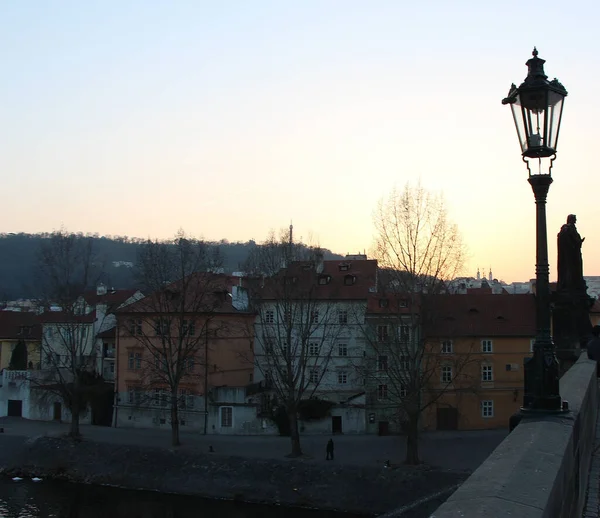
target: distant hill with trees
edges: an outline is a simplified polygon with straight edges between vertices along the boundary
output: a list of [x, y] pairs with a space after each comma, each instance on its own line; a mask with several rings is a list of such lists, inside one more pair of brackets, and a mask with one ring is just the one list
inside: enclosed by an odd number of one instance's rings
[[[0, 237], [0, 300], [11, 300], [22, 298], [36, 297], [35, 275], [40, 247], [43, 242], [50, 237], [50, 233], [29, 234], [25, 233], [2, 233]], [[118, 289], [134, 288], [136, 284], [134, 273], [139, 247], [147, 240], [123, 236], [104, 236], [78, 233], [78, 237], [92, 239], [97, 260], [101, 262], [104, 273], [102, 282], [108, 286]], [[251, 250], [259, 246], [255, 241], [233, 242], [224, 239], [210, 244], [218, 246], [223, 257], [225, 271], [230, 273], [241, 269]], [[324, 249], [325, 259], [339, 259], [343, 256]], [[305, 246], [298, 243], [299, 248]]]

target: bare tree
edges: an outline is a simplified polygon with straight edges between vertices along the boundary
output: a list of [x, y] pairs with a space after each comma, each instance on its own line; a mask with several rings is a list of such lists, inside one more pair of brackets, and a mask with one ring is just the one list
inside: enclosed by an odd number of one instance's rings
[[148, 295], [119, 311], [121, 324], [121, 348], [128, 348], [129, 368], [137, 372], [139, 378], [137, 404], [150, 402], [157, 406], [167, 406], [169, 410], [173, 446], [180, 445], [179, 426], [179, 411], [189, 409], [196, 394], [203, 394], [205, 405], [205, 434], [207, 426], [208, 361], [210, 341], [225, 332], [223, 321], [217, 318], [219, 311], [226, 305], [231, 305], [223, 277], [218, 274], [221, 260], [218, 249], [202, 241], [190, 238], [180, 231], [173, 240], [165, 242], [149, 241], [143, 245], [139, 254], [137, 270], [143, 292]]
[[60, 397], [71, 414], [70, 436], [80, 437], [79, 425], [80, 417], [86, 410], [87, 402], [86, 392], [95, 367], [94, 334], [94, 326], [95, 316], [86, 305], [83, 296], [85, 289], [95, 286], [102, 272], [102, 267], [94, 251], [92, 238], [83, 237], [61, 230], [51, 234], [43, 243], [39, 251], [35, 276], [42, 303], [46, 311], [40, 317], [44, 324], [41, 349], [41, 364], [46, 376], [33, 376], [32, 380], [37, 388]]
[[364, 335], [369, 346], [369, 352], [363, 365], [366, 380], [376, 405], [402, 424], [407, 438], [406, 463], [413, 464], [419, 463], [419, 428], [421, 415], [451, 389], [471, 384], [468, 365], [475, 361], [469, 350], [459, 354], [432, 338], [428, 331], [439, 316], [435, 298], [446, 292], [446, 283], [458, 274], [463, 264], [465, 248], [457, 226], [450, 221], [442, 195], [429, 192], [419, 184], [414, 187], [407, 184], [402, 191], [394, 191], [380, 202], [375, 213], [374, 220], [376, 230], [374, 252], [380, 267], [379, 294], [371, 301], [364, 327]]
[[317, 289], [319, 270], [323, 257], [319, 249], [309, 250], [292, 243], [290, 235], [284, 230], [277, 239], [273, 233], [264, 243], [253, 250], [246, 266], [249, 277], [250, 300], [257, 315], [255, 330], [256, 346], [252, 360], [265, 381], [265, 388], [273, 393], [276, 399], [285, 409], [289, 422], [291, 442], [291, 456], [296, 457], [302, 455], [298, 422], [298, 414], [302, 403], [316, 396], [327, 371], [335, 339], [339, 330], [336, 304]]

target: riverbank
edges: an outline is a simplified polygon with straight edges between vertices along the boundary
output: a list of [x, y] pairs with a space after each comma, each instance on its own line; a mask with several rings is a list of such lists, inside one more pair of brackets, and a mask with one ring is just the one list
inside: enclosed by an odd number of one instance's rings
[[161, 448], [109, 444], [91, 441], [76, 442], [60, 437], [40, 437], [24, 440], [22, 445], [3, 452], [0, 461], [1, 472], [9, 476], [35, 476], [72, 482], [115, 486], [210, 498], [230, 499], [254, 503], [264, 503], [337, 510], [373, 516], [422, 500], [465, 479], [467, 473], [435, 469], [422, 466], [415, 468], [399, 466], [388, 469], [381, 467], [340, 466], [333, 463], [320, 464], [299, 460], [251, 459], [234, 456], [230, 457]]

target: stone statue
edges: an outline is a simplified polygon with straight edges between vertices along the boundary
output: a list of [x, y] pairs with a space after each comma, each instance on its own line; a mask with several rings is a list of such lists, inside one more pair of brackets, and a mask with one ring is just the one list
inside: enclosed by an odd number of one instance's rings
[[582, 244], [586, 238], [581, 238], [576, 228], [576, 215], [572, 214], [567, 217], [567, 223], [562, 226], [558, 236], [558, 291], [576, 292], [581, 291], [585, 292], [586, 288], [583, 276], [582, 255], [581, 250]]
[[557, 355], [563, 364], [564, 369], [577, 358], [575, 351], [578, 347], [585, 347], [591, 331], [591, 324], [589, 316], [589, 310], [594, 300], [587, 295], [587, 286], [583, 276], [582, 245], [584, 240], [577, 231], [576, 224], [576, 215], [570, 214], [558, 235], [558, 277], [557, 290], [552, 295], [552, 305], [553, 336], [557, 349]]

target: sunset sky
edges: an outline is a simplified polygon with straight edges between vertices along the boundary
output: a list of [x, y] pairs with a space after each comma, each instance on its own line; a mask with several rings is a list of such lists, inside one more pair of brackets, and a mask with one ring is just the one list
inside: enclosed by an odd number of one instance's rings
[[518, 84], [527, 76], [525, 64], [536, 44], [550, 79], [557, 77], [568, 91], [548, 205], [551, 278], [556, 276], [556, 235], [569, 213], [577, 213], [579, 231], [584, 237], [584, 275], [600, 275], [600, 183], [595, 152], [600, 150], [600, 82], [598, 25], [600, 2], [375, 1], [341, 0], [266, 1], [50, 0], [7, 0], [0, 2], [0, 170], [2, 174], [2, 232], [36, 232], [56, 229], [142, 237], [169, 237], [180, 228], [208, 239], [263, 240], [271, 229], [287, 226], [292, 219], [296, 235], [341, 253], [368, 250], [372, 242], [372, 214], [378, 200], [393, 187], [420, 180], [427, 189], [444, 191], [453, 220], [460, 226], [470, 251], [464, 274], [474, 275], [478, 266], [506, 281], [527, 280], [535, 275], [535, 208], [509, 108], [500, 104], [513, 81]]

